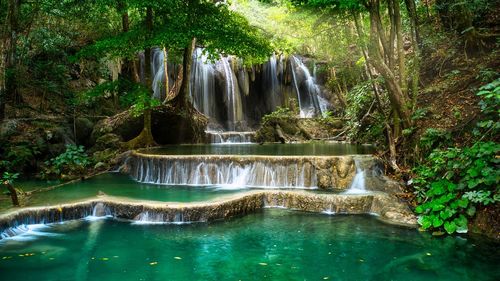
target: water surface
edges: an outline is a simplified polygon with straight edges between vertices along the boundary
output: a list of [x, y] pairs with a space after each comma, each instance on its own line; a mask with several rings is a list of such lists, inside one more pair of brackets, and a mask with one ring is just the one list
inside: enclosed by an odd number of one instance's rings
[[499, 245], [483, 240], [457, 237], [435, 238], [430, 235], [415, 230], [385, 225], [370, 217], [362, 216], [332, 216], [277, 210], [266, 210], [260, 213], [223, 222], [182, 225], [138, 225], [116, 220], [78, 221], [51, 225], [36, 231], [35, 236], [3, 240], [0, 244], [0, 269], [2, 280], [109, 280], [341, 280], [500, 280], [500, 259], [498, 255]]
[[[28, 206], [47, 206], [57, 204], [61, 204], [96, 197], [101, 192], [113, 196], [127, 197], [132, 199], [176, 202], [197, 202], [211, 200], [219, 196], [226, 195], [248, 190], [244, 188], [238, 189], [226, 189], [215, 186], [157, 185], [136, 182], [127, 175], [118, 173], [106, 173], [88, 179], [60, 186], [52, 190], [34, 193], [23, 203]], [[0, 210], [4, 210], [10, 207], [10, 201], [5, 195], [0, 205]]]

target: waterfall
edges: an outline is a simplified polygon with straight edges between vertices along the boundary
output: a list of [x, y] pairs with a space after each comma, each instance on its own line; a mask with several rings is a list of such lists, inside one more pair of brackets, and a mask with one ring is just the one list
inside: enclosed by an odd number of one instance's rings
[[235, 131], [245, 127], [246, 123], [244, 118], [242, 98], [239, 89], [238, 81], [232, 67], [231, 66], [229, 57], [221, 56], [221, 59], [218, 61], [217, 66], [218, 70], [224, 75], [225, 80], [224, 99], [227, 110], [227, 128], [231, 131]]
[[363, 194], [368, 193], [366, 189], [365, 180], [366, 178], [365, 171], [361, 166], [358, 159], [355, 159], [356, 173], [349, 188], [345, 193], [346, 194]]
[[229, 132], [225, 132], [213, 131], [207, 130], [206, 133], [208, 135], [210, 143], [224, 144], [247, 143], [251, 143], [251, 140], [255, 133], [254, 131]]
[[203, 52], [202, 48], [196, 48], [193, 54], [193, 58], [190, 93], [193, 104], [196, 109], [211, 119], [209, 120], [213, 122], [217, 119], [217, 110], [215, 100], [215, 68], [213, 64], [209, 63], [208, 58]]
[[283, 105], [283, 101], [281, 97], [282, 95], [280, 87], [280, 83], [278, 79], [278, 62], [274, 53], [268, 62], [264, 64], [264, 82], [267, 89], [266, 93], [267, 103], [267, 109], [270, 113], [275, 110], [277, 106]]
[[210, 157], [201, 158], [183, 157], [155, 158], [138, 157], [130, 160], [130, 173], [133, 178], [140, 182], [156, 184], [171, 185], [216, 185], [228, 189], [238, 189], [248, 187], [273, 188], [298, 188], [315, 189], [317, 181], [317, 174], [315, 166], [306, 161], [286, 161], [276, 162], [263, 158], [258, 160], [246, 161], [236, 161], [229, 159]]
[[[329, 106], [328, 101], [320, 95], [321, 91], [316, 82], [315, 71], [311, 74], [298, 56], [291, 56], [289, 65], [283, 55], [278, 56], [274, 54], [261, 67], [253, 65], [251, 73], [243, 65], [243, 61], [237, 57], [221, 55], [216, 61], [210, 61], [202, 48], [196, 48], [193, 53], [192, 60], [192, 69], [190, 75], [190, 97], [195, 108], [209, 118], [207, 133], [209, 141], [221, 143], [249, 142], [252, 134], [246, 133], [258, 125], [262, 116], [273, 111], [279, 106], [288, 105], [287, 92], [293, 87], [296, 94], [300, 109], [300, 116], [304, 118], [315, 117], [327, 111]], [[152, 51], [151, 67], [153, 76], [152, 87], [155, 98], [163, 100], [165, 96], [165, 84], [166, 80], [164, 50], [155, 47]], [[174, 83], [174, 66], [168, 65], [169, 89]], [[290, 64], [293, 82], [287, 82], [285, 78], [285, 70]], [[141, 66], [141, 73], [145, 72]]]
[[311, 118], [325, 113], [328, 106], [328, 102], [320, 96], [321, 91], [318, 84], [316, 82], [315, 76], [311, 75], [308, 68], [303, 63], [300, 58], [296, 56], [292, 56], [291, 65], [292, 63], [292, 72], [295, 89], [297, 93], [300, 110], [300, 118]]

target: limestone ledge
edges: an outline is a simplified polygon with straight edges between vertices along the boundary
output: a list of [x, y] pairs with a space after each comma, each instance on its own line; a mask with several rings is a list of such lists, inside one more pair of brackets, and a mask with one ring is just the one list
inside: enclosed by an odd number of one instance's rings
[[[338, 190], [340, 191], [348, 189], [356, 173], [357, 167], [367, 171], [366, 189], [374, 191], [382, 191], [379, 187], [386, 187], [387, 180], [383, 175], [380, 162], [376, 157], [369, 155], [318, 156], [286, 156], [264, 155], [168, 155], [146, 154], [139, 151], [133, 151], [125, 165], [122, 166], [122, 171], [129, 173], [139, 173], [138, 171], [152, 165], [157, 167], [164, 161], [174, 161], [177, 163], [234, 163], [240, 166], [251, 165], [255, 163], [262, 163], [268, 166], [278, 165], [283, 166], [295, 165], [308, 172], [304, 176], [305, 187], [316, 187], [326, 190]], [[288, 178], [290, 182], [293, 178], [289, 172], [278, 176]], [[148, 160], [146, 164], [135, 160]], [[215, 178], [218, 175], [208, 175]], [[390, 190], [382, 190], [386, 192], [390, 192]]]
[[236, 195], [224, 196], [212, 201], [197, 203], [180, 203], [149, 201], [136, 200], [105, 195], [93, 199], [77, 202], [53, 206], [24, 208], [0, 215], [0, 233], [17, 226], [24, 224], [50, 223], [81, 219], [90, 215], [99, 216], [110, 215], [118, 219], [137, 220], [146, 216], [153, 218], [155, 222], [208, 222], [227, 219], [252, 213], [264, 208], [285, 208], [294, 210], [319, 213], [323, 212], [339, 214], [370, 214], [375, 215], [381, 220], [388, 223], [412, 227], [416, 227], [417, 221], [414, 215], [405, 204], [398, 202], [397, 198], [389, 194], [376, 192], [362, 195], [318, 194], [302, 191], [284, 191], [270, 190], [268, 191], [251, 191]]

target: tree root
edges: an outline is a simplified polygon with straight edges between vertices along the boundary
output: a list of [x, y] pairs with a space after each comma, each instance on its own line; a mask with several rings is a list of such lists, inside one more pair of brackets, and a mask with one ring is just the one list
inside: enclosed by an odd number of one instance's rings
[[139, 135], [133, 139], [125, 143], [126, 147], [129, 149], [133, 149], [145, 147], [149, 147], [158, 146], [153, 137], [151, 132], [145, 129], [143, 129]]

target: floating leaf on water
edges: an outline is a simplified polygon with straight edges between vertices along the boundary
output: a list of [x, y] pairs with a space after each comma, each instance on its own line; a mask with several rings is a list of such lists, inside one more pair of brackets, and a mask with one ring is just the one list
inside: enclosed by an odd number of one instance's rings
[[152, 265], [156, 265], [159, 263], [155, 261], [156, 262], [150, 262], [149, 265], [154, 266]]
[[50, 257], [49, 260], [54, 260], [56, 258]]
[[96, 257], [91, 257], [92, 260], [96, 259], [94, 258]]
[[118, 258], [120, 256], [113, 256], [113, 258]]
[[261, 263], [258, 264], [262, 266], [266, 266], [269, 264], [265, 263], [261, 262]]
[[17, 256], [21, 257], [24, 257], [24, 254], [20, 254]]
[[105, 257], [100, 259], [104, 261], [105, 261], [109, 260], [109, 258]]
[[174, 258], [174, 259], [181, 260], [182, 258], [177, 256], [175, 257]]
[[324, 279], [322, 280], [326, 280], [330, 278], [326, 276], [322, 278]]
[[329, 252], [328, 251], [328, 255], [331, 255], [333, 253]]
[[360, 262], [364, 262], [364, 259], [359, 259]]
[[426, 254], [427, 256], [431, 256], [432, 254], [428, 252]]

